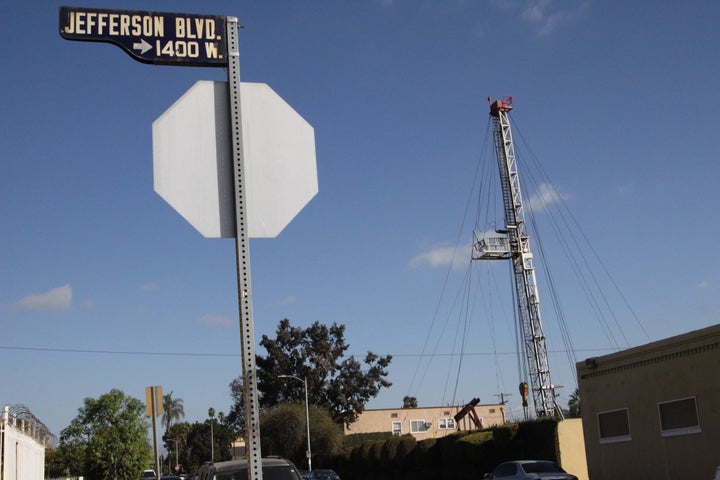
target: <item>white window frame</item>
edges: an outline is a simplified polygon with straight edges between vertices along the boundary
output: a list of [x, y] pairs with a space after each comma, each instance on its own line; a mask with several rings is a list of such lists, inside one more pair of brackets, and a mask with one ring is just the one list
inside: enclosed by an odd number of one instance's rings
[[[410, 420], [410, 433], [423, 433], [430, 429], [425, 424], [429, 422], [427, 422], [423, 419], [413, 419], [415, 420]], [[420, 424], [422, 429], [420, 430], [415, 429], [415, 427], [418, 423]]]
[[[697, 407], [697, 400], [695, 396], [691, 396], [662, 402], [658, 402], [658, 417], [660, 428], [662, 438], [663, 437], [700, 433], [701, 431], [699, 417], [699, 413]], [[692, 400], [694, 409], [695, 417], [697, 424], [695, 425], [677, 428], [671, 428], [665, 429], [663, 426], [663, 420], [661, 406], [675, 403], [684, 402], [688, 400]]]
[[[599, 442], [601, 444], [615, 443], [620, 442], [631, 441], [632, 437], [630, 427], [629, 409], [625, 408], [621, 408], [619, 409], [610, 410], [599, 412], [597, 414], [597, 419]], [[607, 437], [602, 436], [600, 420], [601, 415], [615, 413], [624, 411], [627, 422], [627, 429], [628, 433], [623, 435]]]
[[402, 435], [402, 422], [400, 421], [392, 421], [391, 430], [392, 434], [396, 436], [398, 436]]
[[440, 417], [442, 418], [438, 418], [438, 430], [454, 430], [456, 427], [455, 421], [453, 417]]

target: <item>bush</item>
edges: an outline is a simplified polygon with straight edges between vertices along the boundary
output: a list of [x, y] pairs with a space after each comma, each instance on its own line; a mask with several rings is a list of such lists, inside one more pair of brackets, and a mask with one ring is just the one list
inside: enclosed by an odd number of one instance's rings
[[440, 456], [438, 453], [438, 449], [435, 448], [436, 443], [436, 439], [432, 438], [433, 439], [426, 439], [418, 441], [410, 456], [412, 465], [416, 469], [424, 469], [436, 467], [439, 465]]
[[396, 457], [397, 459], [397, 450], [401, 440], [399, 436], [393, 436], [385, 441], [381, 449], [380, 456], [380, 466], [385, 469], [389, 469], [397, 466]]
[[515, 436], [517, 445], [521, 448], [521, 454], [523, 458], [544, 459], [542, 460], [558, 461], [557, 444], [557, 438], [556, 434], [558, 421], [553, 419], [541, 419], [519, 424], [517, 432]]
[[371, 444], [368, 457], [368, 466], [372, 469], [382, 468], [381, 461], [381, 452], [386, 440], [379, 440]]
[[391, 432], [376, 432], [374, 433], [360, 433], [348, 435], [344, 436], [343, 441], [344, 446], [351, 448], [368, 443], [372, 443], [381, 440], [385, 440], [393, 436]]
[[396, 456], [395, 463], [398, 467], [403, 469], [407, 468], [408, 464], [408, 460], [412, 451], [416, 447], [417, 441], [413, 436], [408, 434], [403, 436], [399, 437], [399, 441], [396, 452]]
[[518, 429], [517, 425], [512, 425], [508, 426], [504, 426], [495, 428], [492, 431], [492, 438], [498, 448], [502, 449], [510, 447]]

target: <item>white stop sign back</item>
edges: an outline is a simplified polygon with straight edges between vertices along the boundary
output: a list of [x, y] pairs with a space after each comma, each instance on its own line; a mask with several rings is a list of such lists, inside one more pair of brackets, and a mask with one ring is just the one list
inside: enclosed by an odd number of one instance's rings
[[[228, 87], [226, 82], [199, 81], [153, 123], [153, 167], [155, 191], [201, 233], [208, 238], [232, 238], [236, 234], [234, 210], [234, 186], [229, 119]], [[241, 103], [248, 231], [250, 237], [276, 237], [318, 191], [314, 134], [314, 129], [265, 83], [241, 83]]]

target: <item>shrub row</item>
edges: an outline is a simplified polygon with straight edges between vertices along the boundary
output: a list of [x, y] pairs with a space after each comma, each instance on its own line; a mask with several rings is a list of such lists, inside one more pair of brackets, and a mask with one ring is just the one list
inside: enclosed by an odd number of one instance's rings
[[386, 433], [370, 434], [356, 434], [347, 437], [345, 453], [336, 457], [332, 462], [343, 480], [382, 480], [427, 479], [477, 479], [503, 461], [514, 459], [531, 458], [557, 461], [557, 421], [546, 419], [516, 424], [510, 424], [485, 430], [461, 431], [443, 437], [419, 440], [410, 435], [394, 436]]

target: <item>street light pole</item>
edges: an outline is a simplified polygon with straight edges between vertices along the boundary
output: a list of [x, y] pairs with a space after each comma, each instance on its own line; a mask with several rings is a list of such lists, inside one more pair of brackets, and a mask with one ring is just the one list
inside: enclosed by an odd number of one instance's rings
[[312, 471], [311, 456], [310, 428], [309, 411], [308, 391], [307, 384], [307, 377], [302, 378], [292, 375], [278, 375], [278, 378], [291, 378], [295, 379], [304, 383], [305, 398], [306, 416], [307, 447], [306, 453], [308, 464], [308, 472]]
[[210, 408], [208, 412], [208, 414], [211, 420], [211, 425], [210, 423], [211, 429], [211, 462], [215, 463], [214, 462], [214, 436], [213, 432], [214, 422], [215, 412], [214, 408]]
[[[176, 460], [176, 471], [180, 469], [177, 468], [179, 466], [178, 455], [178, 440], [177, 438], [175, 439], [167, 439], [170, 441], [174, 443], [175, 448]], [[172, 476], [171, 463], [171, 453], [172, 452], [168, 451], [168, 474]]]

